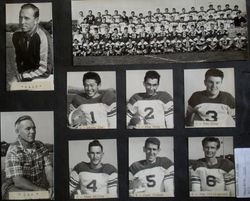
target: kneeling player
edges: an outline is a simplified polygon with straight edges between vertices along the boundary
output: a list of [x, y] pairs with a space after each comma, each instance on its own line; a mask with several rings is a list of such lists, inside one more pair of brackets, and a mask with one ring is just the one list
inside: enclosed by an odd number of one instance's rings
[[70, 175], [69, 190], [70, 188], [70, 196], [74, 198], [75, 195], [85, 195], [94, 196], [98, 198], [98, 196], [103, 197], [117, 197], [117, 189], [118, 181], [117, 176], [118, 178], [117, 169], [113, 165], [109, 164], [103, 164], [102, 159], [104, 154], [102, 145], [98, 140], [94, 140], [88, 144], [88, 156], [91, 162], [81, 162], [76, 165], [73, 169]]
[[234, 115], [235, 117], [235, 102], [234, 97], [230, 94], [226, 92], [220, 90], [223, 81], [224, 75], [222, 71], [218, 69], [213, 68], [206, 71], [204, 83], [206, 87], [206, 90], [194, 92], [188, 101], [188, 106], [186, 116], [186, 126], [197, 126], [196, 123], [202, 123], [203, 127], [210, 126], [215, 125], [213, 126], [226, 127], [235, 127]]
[[83, 80], [84, 92], [80, 94], [80, 93], [75, 95], [72, 100], [69, 107], [70, 112], [69, 117], [69, 124], [70, 128], [116, 128], [116, 95], [113, 89], [104, 90], [100, 90], [101, 83], [101, 79], [99, 75], [95, 72], [88, 72], [83, 75]]
[[154, 137], [150, 137], [146, 139], [145, 144], [143, 148], [145, 155], [145, 160], [135, 161], [129, 168], [129, 188], [130, 196], [136, 196], [141, 195], [142, 197], [144, 192], [146, 194], [148, 193], [159, 194], [163, 192], [169, 193], [169, 197], [174, 195], [174, 166], [172, 161], [166, 157], [158, 157], [160, 150], [160, 140]]
[[160, 76], [158, 72], [154, 71], [147, 71], [145, 75], [143, 84], [145, 88], [146, 92], [144, 93], [137, 93], [132, 96], [129, 100], [127, 106], [127, 122], [128, 128], [173, 128], [173, 100], [170, 94], [164, 91], [157, 91], [160, 81]]
[[235, 197], [235, 183], [234, 164], [230, 160], [220, 157], [216, 156], [217, 152], [220, 148], [220, 140], [216, 137], [207, 137], [202, 140], [202, 145], [205, 157], [194, 162], [190, 171], [191, 184], [193, 192], [206, 191], [214, 192], [215, 197], [217, 192], [221, 193], [227, 191], [229, 197]]

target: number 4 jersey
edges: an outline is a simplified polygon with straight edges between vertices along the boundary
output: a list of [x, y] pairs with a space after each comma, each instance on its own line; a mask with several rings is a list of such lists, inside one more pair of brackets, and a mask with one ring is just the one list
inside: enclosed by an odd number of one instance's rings
[[235, 101], [232, 95], [226, 92], [220, 91], [217, 97], [213, 99], [208, 98], [206, 94], [207, 93], [204, 89], [204, 91], [199, 91], [194, 93], [191, 97], [188, 102], [188, 113], [192, 113], [196, 116], [194, 116], [194, 120], [218, 122], [219, 126], [229, 126], [227, 127], [235, 126], [235, 122], [233, 119], [235, 111]]
[[109, 194], [114, 196], [117, 195], [117, 182], [118, 184], [117, 175], [117, 171], [115, 167], [109, 164], [102, 164], [102, 167], [98, 169], [91, 169], [90, 164], [91, 163], [82, 162], [78, 164], [73, 168], [73, 169], [70, 176], [70, 193], [76, 193], [78, 189], [79, 191], [80, 189], [81, 194], [86, 194], [105, 195]]
[[99, 91], [100, 95], [98, 97], [94, 98], [87, 98], [85, 94], [75, 95], [71, 103], [73, 107], [79, 109], [83, 112], [86, 119], [85, 120], [87, 126], [92, 126], [98, 128], [116, 128], [116, 95], [114, 91], [114, 90], [109, 89], [111, 90]]
[[133, 116], [138, 115], [144, 119], [144, 124], [147, 125], [152, 126], [152, 128], [173, 128], [173, 100], [171, 96], [166, 92], [161, 91], [156, 93], [156, 95], [152, 96], [147, 96], [147, 94], [145, 93], [138, 93], [133, 95], [129, 100], [127, 106], [127, 118], [128, 126], [130, 121]]
[[[138, 188], [143, 187], [145, 193], [154, 193], [167, 192], [171, 194], [173, 197], [174, 187], [174, 167], [172, 161], [165, 157], [157, 157], [155, 163], [151, 164], [147, 164], [146, 160], [139, 161], [132, 164], [129, 168], [130, 174], [132, 178], [130, 178], [130, 179], [132, 183], [132, 188], [134, 189], [134, 193], [138, 192], [136, 188]], [[136, 185], [136, 187], [134, 182], [138, 182], [136, 181], [141, 181], [141, 186]]]

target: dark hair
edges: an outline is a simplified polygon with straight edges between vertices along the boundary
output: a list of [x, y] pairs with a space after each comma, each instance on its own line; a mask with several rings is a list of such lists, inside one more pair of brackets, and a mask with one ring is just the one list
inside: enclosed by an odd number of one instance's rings
[[29, 120], [33, 122], [34, 124], [34, 122], [31, 116], [27, 115], [24, 115], [20, 117], [16, 120], [14, 125], [16, 126], [20, 124], [22, 121]]
[[36, 18], [40, 17], [39, 16], [39, 11], [38, 6], [37, 8], [34, 4], [28, 3], [26, 4], [25, 4], [21, 6], [21, 11], [23, 9], [27, 9], [31, 8], [34, 12], [34, 15], [32, 15]]
[[99, 75], [95, 72], [88, 72], [84, 74], [83, 77], [83, 85], [84, 83], [87, 79], [94, 79], [96, 82], [98, 86], [101, 82], [101, 79]]
[[207, 71], [205, 74], [205, 79], [206, 81], [209, 76], [221, 77], [223, 80], [224, 76], [224, 74], [221, 70], [214, 68], [212, 68], [208, 70]]
[[159, 84], [160, 80], [160, 76], [158, 72], [154, 71], [147, 71], [144, 78], [144, 82], [146, 82], [148, 78], [149, 79], [157, 79]]
[[103, 147], [99, 141], [97, 140], [93, 140], [93, 141], [89, 143], [88, 148], [89, 153], [91, 148], [91, 147], [96, 146], [102, 147], [101, 148], [102, 152], [103, 151]]
[[149, 143], [150, 143], [154, 144], [158, 146], [158, 150], [160, 147], [160, 140], [158, 138], [154, 137], [150, 137], [146, 139], [144, 146], [146, 148]]
[[203, 148], [208, 142], [216, 142], [217, 144], [217, 149], [221, 148], [220, 147], [220, 140], [216, 137], [206, 137], [202, 140], [202, 144]]

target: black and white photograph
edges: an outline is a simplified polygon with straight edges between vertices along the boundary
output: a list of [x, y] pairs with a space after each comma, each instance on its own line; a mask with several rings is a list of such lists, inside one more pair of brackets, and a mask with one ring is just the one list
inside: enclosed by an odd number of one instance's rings
[[174, 197], [174, 156], [173, 137], [138, 137], [136, 138], [129, 138], [129, 197]]
[[185, 123], [186, 127], [234, 127], [236, 126], [235, 119], [236, 121], [235, 104], [235, 85], [234, 68], [211, 68], [207, 69], [184, 69], [185, 107], [186, 111], [185, 118]]
[[190, 197], [235, 197], [235, 170], [233, 150], [234, 150], [233, 141], [233, 137], [217, 137], [212, 136], [208, 137], [190, 137], [188, 141], [189, 153], [188, 152], [189, 160], [189, 170], [190, 192]]
[[72, 129], [115, 129], [117, 124], [116, 105], [117, 100], [116, 97], [116, 75], [115, 71], [90, 71], [86, 72], [67, 72], [67, 103], [68, 111], [67, 115], [68, 119], [68, 127]]
[[164, 70], [130, 70], [126, 71], [126, 90], [127, 112], [127, 128], [130, 129], [165, 129], [163, 128], [171, 129], [174, 127], [173, 102], [173, 76], [172, 69]]
[[70, 171], [69, 185], [70, 199], [91, 199], [118, 198], [118, 177], [117, 154], [117, 147], [115, 139], [94, 139], [92, 140], [85, 140], [69, 141], [69, 173]]
[[72, 49], [73, 65], [134, 64], [159, 63], [194, 62], [233, 60], [248, 60], [248, 44], [247, 21], [246, 0], [239, 0], [235, 1], [229, 0], [181, 0], [177, 1], [165, 0], [139, 0], [135, 1], [131, 0], [71, 0], [72, 14]]
[[7, 200], [22, 200], [45, 199], [54, 199], [54, 130], [54, 116], [53, 112], [46, 112], [39, 111], [35, 112], [1, 112], [1, 181], [2, 199]]
[[52, 10], [52, 3], [47, 2], [45, 3], [12, 3], [6, 4], [6, 87], [7, 91], [25, 90], [28, 91], [49, 91], [54, 90], [54, 78], [53, 74], [54, 66], [53, 59], [53, 33]]

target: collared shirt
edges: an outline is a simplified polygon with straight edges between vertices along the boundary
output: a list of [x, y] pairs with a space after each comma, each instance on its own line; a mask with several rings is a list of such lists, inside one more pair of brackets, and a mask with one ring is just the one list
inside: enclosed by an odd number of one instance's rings
[[37, 186], [39, 186], [43, 187], [44, 170], [46, 166], [47, 166], [51, 165], [51, 161], [49, 159], [49, 152], [45, 145], [41, 142], [36, 140], [33, 144], [31, 149], [26, 149], [21, 143], [19, 139], [15, 142], [15, 143], [11, 144], [8, 150], [6, 155], [5, 166], [6, 176], [7, 178], [11, 178], [17, 176], [21, 176], [27, 179]]

